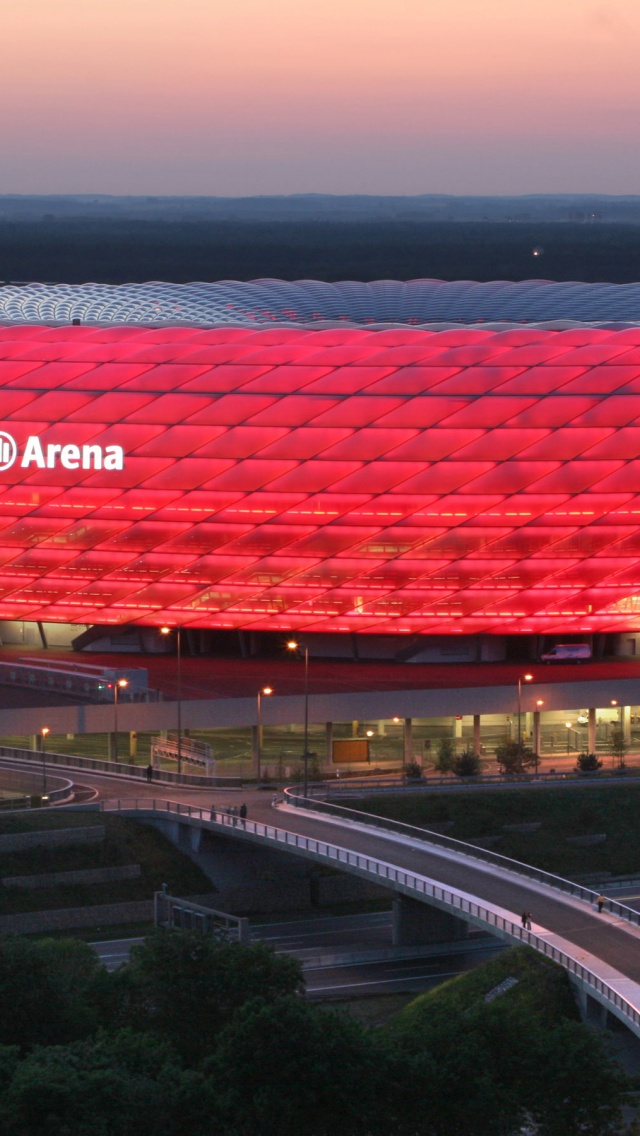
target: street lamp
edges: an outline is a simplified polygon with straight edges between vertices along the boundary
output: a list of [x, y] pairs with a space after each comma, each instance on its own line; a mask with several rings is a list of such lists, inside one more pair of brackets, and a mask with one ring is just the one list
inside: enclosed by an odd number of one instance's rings
[[50, 728], [46, 727], [41, 727], [41, 736], [42, 740], [41, 744], [42, 752], [42, 794], [43, 800], [46, 795], [46, 738], [50, 731]]
[[[308, 646], [304, 646], [304, 653], [305, 670], [304, 681], [304, 727], [303, 780], [303, 796], [308, 796], [308, 756], [308, 685], [309, 655]], [[294, 652], [300, 649], [298, 642], [294, 640], [289, 640], [286, 645], [288, 650]]]
[[[182, 712], [181, 667], [181, 629], [178, 625], [175, 629], [176, 633], [176, 661], [177, 699], [177, 770], [179, 775], [181, 774], [182, 760]], [[167, 636], [171, 634], [172, 630], [169, 626], [163, 626], [160, 630], [160, 634]]]
[[129, 685], [129, 681], [125, 678], [119, 678], [114, 684], [114, 721], [115, 743], [115, 760], [117, 764], [119, 760], [118, 741], [118, 709], [119, 691], [125, 688]]
[[522, 759], [522, 742], [521, 719], [521, 702], [522, 682], [532, 682], [534, 675], [527, 673], [518, 677], [518, 753], [521, 765]]
[[262, 700], [262, 696], [269, 696], [273, 694], [273, 688], [266, 686], [257, 692], [257, 739], [256, 754], [257, 760], [256, 764], [257, 780], [259, 784], [261, 773], [261, 745], [262, 723], [262, 713], [261, 708]]
[[537, 779], [538, 772], [539, 752], [541, 735], [540, 728], [540, 720], [539, 716], [541, 708], [544, 704], [544, 700], [540, 699], [535, 701], [538, 709], [538, 716], [536, 730], [536, 736], [534, 739], [535, 761], [535, 774]]

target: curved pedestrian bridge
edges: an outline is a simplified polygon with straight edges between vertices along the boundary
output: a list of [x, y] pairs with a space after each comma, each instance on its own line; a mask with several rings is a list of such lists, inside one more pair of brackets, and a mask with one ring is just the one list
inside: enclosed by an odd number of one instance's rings
[[[250, 820], [163, 799], [102, 801], [101, 808], [192, 828], [192, 846], [197, 847], [198, 831], [211, 830], [235, 838], [280, 849], [377, 882], [409, 900], [434, 907], [513, 943], [526, 943], [566, 968], [581, 997], [584, 1010], [589, 999], [613, 1014], [640, 1038], [640, 915], [621, 904], [608, 902], [602, 914], [597, 913], [595, 893], [491, 853], [488, 860], [484, 851], [416, 829], [409, 835], [379, 828], [374, 819], [358, 813], [346, 819], [290, 806], [275, 813], [266, 803], [253, 808]], [[532, 912], [532, 930], [522, 927], [521, 911]]]

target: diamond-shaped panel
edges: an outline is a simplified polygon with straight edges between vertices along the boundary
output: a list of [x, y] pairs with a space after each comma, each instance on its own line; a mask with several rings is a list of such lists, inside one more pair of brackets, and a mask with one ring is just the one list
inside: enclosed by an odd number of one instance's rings
[[640, 329], [575, 328], [557, 331], [541, 328], [423, 330], [348, 328], [112, 328], [17, 326], [0, 328], [0, 386], [3, 390], [0, 444], [0, 617], [111, 623], [172, 621], [181, 625], [407, 633], [625, 630], [639, 626], [640, 611]]

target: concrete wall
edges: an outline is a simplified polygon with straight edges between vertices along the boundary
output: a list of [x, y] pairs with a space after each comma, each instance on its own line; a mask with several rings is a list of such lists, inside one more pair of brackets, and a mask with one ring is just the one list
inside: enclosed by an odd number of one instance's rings
[[83, 828], [57, 830], [51, 829], [38, 831], [8, 834], [0, 836], [0, 852], [14, 852], [36, 847], [57, 847], [72, 844], [93, 844], [100, 843], [104, 840], [105, 832], [104, 826], [98, 825]]
[[[513, 714], [516, 697], [515, 683], [505, 686], [422, 690], [339, 693], [309, 696], [309, 719], [311, 723], [340, 722], [375, 719], [446, 717], [461, 714]], [[565, 711], [568, 707], [609, 706], [614, 678], [590, 681], [580, 679], [580, 667], [576, 667], [576, 679], [570, 682], [544, 684], [542, 668], [538, 668], [535, 697], [544, 700], [545, 711]], [[185, 729], [248, 726], [255, 725], [256, 709], [255, 697], [189, 701], [182, 702], [182, 724]], [[53, 734], [110, 733], [113, 728], [113, 706], [82, 705], [71, 707], [47, 707], [47, 721]], [[142, 732], [176, 728], [176, 704], [172, 702], [121, 704], [118, 711], [119, 727], [122, 732], [137, 730]], [[300, 696], [274, 696], [262, 702], [263, 725], [287, 725], [301, 721], [302, 703]], [[33, 731], [33, 709], [0, 710], [0, 735], [30, 735]], [[615, 679], [615, 695], [620, 705], [635, 705], [639, 699], [637, 679]]]
[[0, 916], [0, 934], [19, 934], [44, 933], [79, 928], [89, 928], [120, 924], [153, 921], [154, 909], [153, 899], [147, 900], [79, 908], [70, 908], [5, 916]]
[[1, 880], [2, 886], [29, 889], [45, 888], [76, 884], [85, 885], [97, 884], [139, 878], [141, 874], [140, 864], [133, 864], [114, 867], [45, 873], [26, 876], [20, 876], [6, 877]]

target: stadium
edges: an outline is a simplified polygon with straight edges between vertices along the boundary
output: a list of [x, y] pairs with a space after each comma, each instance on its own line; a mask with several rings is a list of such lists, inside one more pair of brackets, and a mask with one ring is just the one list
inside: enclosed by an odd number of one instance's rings
[[25, 285], [0, 288], [0, 371], [3, 405], [0, 457], [0, 620], [103, 628], [158, 625], [330, 636], [543, 636], [546, 644], [562, 638], [634, 634], [640, 615], [640, 285], [436, 282], [341, 283], [262, 281], [183, 285]]

